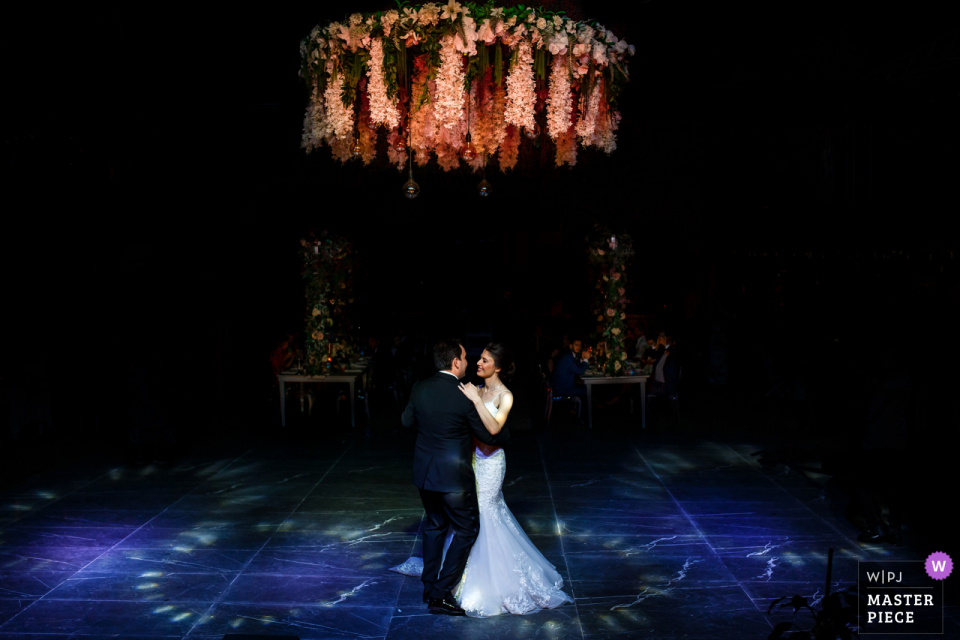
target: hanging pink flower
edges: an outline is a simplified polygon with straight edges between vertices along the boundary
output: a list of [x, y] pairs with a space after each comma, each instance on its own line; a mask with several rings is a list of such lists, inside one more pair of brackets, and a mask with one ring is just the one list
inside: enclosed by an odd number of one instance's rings
[[573, 109], [571, 88], [569, 78], [566, 56], [556, 55], [553, 61], [550, 77], [549, 94], [547, 100], [547, 128], [549, 136], [555, 141], [570, 128], [570, 115]]
[[613, 317], [616, 315], [616, 311], [612, 308], [608, 308], [606, 311], [606, 315], [609, 317]]
[[534, 117], [534, 110], [536, 99], [535, 91], [536, 85], [533, 68], [534, 62], [531, 45], [526, 40], [522, 40], [519, 44], [516, 61], [511, 67], [507, 80], [507, 103], [505, 113], [505, 121], [507, 125], [513, 125], [519, 128], [534, 129], [536, 125]]
[[573, 128], [569, 127], [564, 133], [557, 138], [555, 142], [556, 150], [555, 163], [558, 168], [565, 163], [572, 167], [576, 164], [577, 146], [576, 134]]
[[593, 87], [588, 99], [583, 105], [581, 109], [580, 118], [576, 126], [576, 131], [585, 147], [594, 143], [592, 143], [596, 127], [598, 112], [600, 104], [600, 90], [599, 83]]
[[446, 35], [442, 38], [440, 44], [440, 66], [436, 79], [436, 103], [435, 107], [437, 121], [443, 128], [452, 129], [458, 127], [460, 121], [464, 115], [464, 82], [465, 78], [462, 55], [457, 52], [453, 36]]
[[414, 60], [414, 74], [412, 79], [411, 100], [411, 105], [418, 105], [422, 96], [426, 93], [428, 98], [425, 104], [413, 110], [410, 117], [411, 150], [414, 154], [414, 159], [420, 167], [429, 163], [431, 151], [435, 148], [438, 126], [435, 114], [435, 103], [436, 87], [435, 82], [429, 79], [428, 55], [419, 55]]
[[506, 128], [506, 134], [499, 148], [499, 163], [501, 170], [505, 171], [513, 168], [517, 164], [520, 142], [520, 133], [518, 127], [511, 125]]
[[377, 136], [377, 131], [371, 122], [370, 111], [370, 104], [367, 91], [360, 91], [360, 104], [361, 108], [357, 128], [359, 135], [361, 150], [361, 159], [364, 165], [369, 165], [375, 158], [377, 154], [376, 144]]
[[[341, 97], [344, 79], [343, 73], [337, 75], [337, 80], [328, 82], [324, 95], [324, 101], [326, 108], [326, 118], [331, 130], [332, 135], [339, 140], [347, 140], [351, 137], [354, 125], [354, 110], [353, 105], [348, 107], [344, 106]], [[333, 67], [332, 62], [327, 62], [328, 73], [332, 73]]]
[[386, 85], [384, 81], [383, 70], [384, 55], [382, 39], [374, 38], [371, 43], [367, 74], [368, 81], [367, 88], [370, 105], [370, 118], [375, 125], [384, 124], [388, 130], [395, 129], [399, 123], [399, 113], [397, 108], [396, 101], [388, 98]]

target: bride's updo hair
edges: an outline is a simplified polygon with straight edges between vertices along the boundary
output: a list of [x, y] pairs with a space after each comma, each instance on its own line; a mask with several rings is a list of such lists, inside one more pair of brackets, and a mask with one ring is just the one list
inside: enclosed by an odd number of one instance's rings
[[492, 343], [487, 344], [485, 349], [493, 358], [495, 367], [500, 368], [499, 377], [504, 381], [510, 380], [515, 371], [515, 366], [510, 353], [504, 345], [500, 343]]

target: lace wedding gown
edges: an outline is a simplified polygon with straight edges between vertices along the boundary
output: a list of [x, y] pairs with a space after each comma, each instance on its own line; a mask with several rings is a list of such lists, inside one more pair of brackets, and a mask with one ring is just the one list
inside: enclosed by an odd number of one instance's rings
[[[487, 457], [478, 449], [474, 450], [473, 465], [476, 477], [480, 524], [479, 535], [471, 550], [462, 578], [454, 595], [460, 605], [470, 617], [489, 617], [504, 613], [527, 614], [573, 602], [572, 598], [562, 590], [563, 580], [552, 563], [547, 560], [531, 542], [505, 503], [501, 489], [506, 467], [504, 450], [498, 449]], [[421, 575], [423, 566], [421, 558], [412, 558], [392, 570], [409, 575]], [[499, 410], [491, 401], [484, 404], [494, 417]], [[454, 533], [451, 528], [444, 545], [444, 556]]]

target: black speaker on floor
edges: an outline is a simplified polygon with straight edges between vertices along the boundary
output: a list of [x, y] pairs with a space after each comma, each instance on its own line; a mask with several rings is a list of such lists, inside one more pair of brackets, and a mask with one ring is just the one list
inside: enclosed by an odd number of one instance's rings
[[293, 636], [283, 636], [254, 634], [226, 634], [223, 638], [223, 640], [299, 640], [299, 637]]

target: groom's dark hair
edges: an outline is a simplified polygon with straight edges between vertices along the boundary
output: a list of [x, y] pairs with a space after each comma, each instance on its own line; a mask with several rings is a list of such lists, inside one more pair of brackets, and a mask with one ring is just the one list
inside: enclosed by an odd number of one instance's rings
[[452, 360], [461, 356], [461, 341], [457, 339], [441, 339], [434, 344], [433, 351], [434, 364], [438, 371], [452, 369]]

